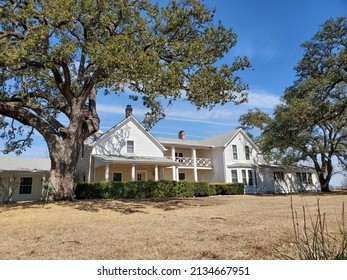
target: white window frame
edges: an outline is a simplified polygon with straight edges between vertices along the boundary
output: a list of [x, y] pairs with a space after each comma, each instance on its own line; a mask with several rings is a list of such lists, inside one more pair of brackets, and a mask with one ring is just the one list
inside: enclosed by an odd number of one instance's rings
[[[133, 140], [127, 140], [126, 145], [126, 153], [129, 154], [134, 154], [135, 152], [135, 141]], [[128, 143], [131, 142], [132, 142], [132, 151], [129, 151], [129, 147]]]
[[251, 158], [251, 150], [250, 146], [246, 145], [245, 146], [245, 158], [246, 160], [250, 160]]
[[[238, 182], [238, 170], [236, 169], [231, 169], [231, 182]], [[234, 181], [233, 172], [234, 171], [236, 171], [236, 181]]]
[[233, 157], [232, 155], [233, 160], [238, 160], [238, 152], [237, 145], [233, 144], [232, 145], [232, 153]]
[[[32, 194], [33, 188], [33, 177], [21, 177], [20, 180], [19, 191], [19, 195], [28, 195]], [[21, 193], [21, 187], [27, 187], [30, 185], [22, 185], [22, 179], [31, 179], [30, 192], [31, 193], [24, 192], [26, 193]]]
[[[135, 180], [138, 181], [147, 181], [147, 170], [136, 170], [135, 175]], [[138, 180], [138, 175], [142, 175], [140, 176], [142, 177], [143, 174], [145, 178], [141, 178], [141, 179], [142, 180]]]

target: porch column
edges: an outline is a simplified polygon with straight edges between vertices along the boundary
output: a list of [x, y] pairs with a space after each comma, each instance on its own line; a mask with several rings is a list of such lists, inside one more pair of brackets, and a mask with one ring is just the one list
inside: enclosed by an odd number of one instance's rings
[[105, 166], [105, 181], [109, 181], [109, 163], [106, 163]]
[[154, 180], [157, 181], [158, 181], [159, 178], [158, 173], [158, 165], [155, 165], [154, 174]]
[[197, 164], [196, 153], [196, 149], [194, 148], [192, 148], [192, 152], [193, 164], [193, 169], [194, 181], [196, 182], [198, 181], [197, 170]]
[[[176, 168], [174, 164], [172, 167], [172, 180], [175, 181], [176, 181]], [[171, 157], [174, 162], [175, 160], [175, 148], [173, 145], [171, 148]]]
[[131, 169], [131, 181], [135, 181], [135, 164], [132, 164]]

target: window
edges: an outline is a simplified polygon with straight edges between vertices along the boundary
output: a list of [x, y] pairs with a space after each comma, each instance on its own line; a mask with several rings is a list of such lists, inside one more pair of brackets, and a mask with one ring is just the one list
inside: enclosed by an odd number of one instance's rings
[[81, 150], [81, 159], [83, 159], [85, 155], [85, 148], [84, 143], [82, 143]]
[[182, 164], [183, 160], [183, 158], [182, 160], [183, 156], [183, 153], [181, 152], [177, 153], [176, 151], [175, 155], [176, 161], [181, 162]]
[[147, 175], [146, 171], [136, 171], [136, 180], [139, 181], [145, 181], [146, 179], [146, 175]]
[[233, 170], [231, 170], [232, 182], [238, 182], [237, 170], [235, 169]]
[[116, 182], [122, 182], [122, 173], [120, 172], [115, 172], [117, 173], [113, 173], [113, 181]]
[[297, 172], [296, 175], [297, 179], [302, 183], [304, 184], [308, 184], [312, 185], [313, 183], [312, 177], [312, 173], [301, 172]]
[[281, 180], [282, 182], [284, 179], [284, 173], [282, 172], [275, 172], [273, 173], [274, 177], [274, 180], [277, 181]]
[[249, 186], [253, 186], [253, 175], [252, 177], [253, 173], [252, 175], [252, 170], [248, 170], [248, 184]]
[[20, 180], [20, 185], [19, 194], [31, 194], [32, 188], [32, 178], [30, 177], [22, 177]]
[[312, 174], [313, 173], [307, 173], [308, 177], [308, 184], [313, 185]]
[[302, 179], [301, 174], [302, 173], [298, 172], [297, 171], [296, 176], [300, 183], [301, 181], [302, 183]]
[[254, 177], [255, 181], [255, 185], [256, 187], [258, 183], [257, 182], [257, 172], [258, 171], [254, 170]]
[[246, 170], [242, 170], [242, 177], [244, 185], [247, 185], [247, 179], [246, 174]]
[[127, 143], [127, 153], [134, 153], [134, 141], [130, 140], [128, 140]]
[[249, 146], [245, 146], [245, 156], [246, 160], [250, 160], [250, 147]]
[[179, 181], [185, 180], [185, 173], [179, 173]]
[[237, 160], [238, 159], [237, 150], [237, 146], [236, 145], [232, 145], [233, 157], [234, 160]]

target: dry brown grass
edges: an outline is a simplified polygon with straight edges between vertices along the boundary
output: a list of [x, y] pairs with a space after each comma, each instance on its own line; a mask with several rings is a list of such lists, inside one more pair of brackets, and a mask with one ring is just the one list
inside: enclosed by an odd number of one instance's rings
[[[0, 240], [1, 244], [0, 259], [277, 259], [281, 257], [275, 249], [285, 254], [292, 255], [294, 251], [291, 242], [292, 222], [290, 204], [290, 196], [245, 196], [221, 196], [202, 198], [159, 200], [100, 200], [51, 203], [45, 206], [39, 203], [31, 203], [8, 205], [0, 205]], [[319, 198], [321, 211], [326, 212], [328, 221], [335, 222], [343, 201], [347, 202], [347, 194], [318, 195], [293, 195], [293, 203], [299, 214], [303, 204], [314, 215], [316, 210], [317, 198]]]

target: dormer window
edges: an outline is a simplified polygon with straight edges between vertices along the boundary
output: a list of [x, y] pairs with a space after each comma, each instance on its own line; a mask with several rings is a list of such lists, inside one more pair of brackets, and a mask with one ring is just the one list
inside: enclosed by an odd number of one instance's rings
[[134, 141], [130, 140], [128, 140], [127, 143], [127, 153], [129, 153], [133, 154], [134, 152]]
[[250, 147], [249, 146], [245, 146], [245, 156], [246, 160], [250, 160]]

